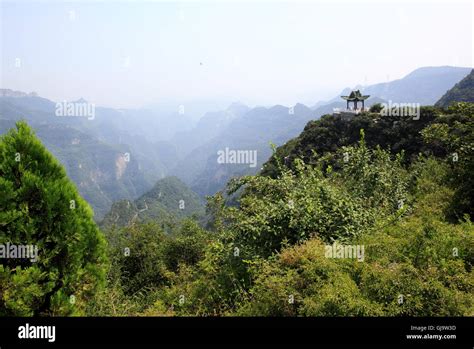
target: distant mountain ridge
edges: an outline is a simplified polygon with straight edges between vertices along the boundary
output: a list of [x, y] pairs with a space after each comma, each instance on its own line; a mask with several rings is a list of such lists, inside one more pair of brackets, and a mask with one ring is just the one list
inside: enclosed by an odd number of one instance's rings
[[401, 103], [418, 103], [421, 105], [434, 105], [439, 98], [451, 87], [469, 74], [472, 68], [462, 68], [446, 66], [444, 67], [425, 67], [417, 69], [401, 79], [386, 83], [383, 83], [369, 86], [363, 89], [364, 94], [369, 94], [383, 99]]
[[[443, 66], [439, 67], [424, 67], [416, 69], [402, 78], [392, 81], [365, 86], [357, 85], [354, 89], [360, 89], [364, 93], [383, 100], [401, 103], [419, 103], [422, 105], [434, 105], [445, 92], [470, 73], [472, 68]], [[326, 102], [320, 102], [313, 106], [314, 110], [328, 104], [340, 101], [340, 95], [347, 95], [352, 89], [346, 87], [338, 96]]]
[[[179, 110], [176, 105], [159, 106], [136, 110], [95, 107], [95, 117], [93, 121], [83, 117], [61, 117], [55, 115], [56, 103], [32, 93], [0, 89], [0, 133], [6, 132], [17, 120], [24, 119], [33, 127], [50, 151], [60, 160], [86, 200], [91, 204], [99, 221], [108, 212], [113, 202], [124, 200], [132, 201], [152, 188], [158, 180], [171, 175], [177, 176], [202, 197], [221, 191], [232, 177], [256, 173], [272, 154], [270, 142], [278, 146], [299, 135], [309, 121], [316, 120], [338, 108], [345, 108], [345, 103], [339, 96], [349, 94], [350, 89], [346, 89], [330, 101], [317, 103], [317, 107], [309, 108], [301, 103], [289, 108], [281, 105], [251, 108], [241, 103], [234, 103], [220, 111], [207, 112], [198, 120], [190, 113], [201, 108], [199, 102], [195, 107]], [[449, 89], [471, 72], [471, 68], [443, 67], [424, 67], [416, 70], [399, 80], [362, 87], [363, 93], [372, 95], [366, 102], [366, 107], [382, 102], [417, 102], [421, 104], [434, 104]], [[218, 152], [227, 148], [231, 151], [257, 151], [257, 163], [255, 168], [246, 163], [218, 163]], [[86, 103], [85, 99], [78, 99], [76, 103]]]
[[[272, 152], [270, 142], [279, 145], [298, 134], [307, 122], [315, 117], [314, 112], [302, 104], [298, 104], [291, 108], [279, 105], [269, 108], [257, 107], [250, 110], [242, 116], [231, 121], [227, 127], [218, 135], [192, 151], [178, 163], [171, 173], [179, 177], [201, 196], [210, 195], [223, 188], [230, 178], [243, 175], [256, 173]], [[226, 147], [232, 150], [251, 151], [257, 151], [257, 165], [254, 169], [246, 163], [242, 164], [222, 164], [217, 161], [219, 151], [223, 151]]]
[[175, 157], [171, 146], [164, 143], [156, 145], [148, 141], [142, 136], [127, 131], [128, 117], [121, 112], [108, 108], [95, 107], [95, 120], [89, 120], [85, 117], [56, 116], [56, 103], [33, 94], [28, 94], [15, 91], [13, 93], [3, 90], [0, 99], [0, 134], [15, 126], [16, 121], [24, 119], [33, 127], [38, 136], [46, 146], [61, 162], [65, 167], [69, 177], [75, 182], [81, 194], [92, 206], [96, 215], [96, 219], [100, 219], [107, 212], [114, 201], [121, 199], [134, 199], [153, 186], [154, 182], [165, 175], [169, 159]]
[[[178, 163], [170, 172], [179, 177], [201, 196], [210, 195], [224, 188], [228, 180], [233, 177], [249, 174], [255, 174], [271, 155], [270, 141], [279, 146], [298, 135], [309, 121], [318, 119], [323, 115], [332, 113], [336, 109], [346, 109], [346, 103], [339, 96], [349, 94], [352, 89], [346, 88], [337, 96], [330, 101], [316, 103], [317, 107], [309, 108], [302, 104], [297, 104], [292, 108], [277, 105], [269, 108], [257, 107], [249, 110], [240, 117], [233, 120], [216, 136], [193, 150]], [[433, 105], [442, 95], [446, 91], [470, 72], [470, 68], [444, 67], [426, 67], [417, 69], [401, 79], [359, 88], [371, 96], [364, 105], [368, 108], [376, 103], [391, 102], [419, 103], [423, 105]], [[244, 164], [217, 164], [217, 152], [225, 148], [245, 150], [249, 149], [258, 151], [258, 166], [254, 169]]]
[[220, 111], [206, 113], [203, 116], [192, 129], [176, 133], [171, 142], [176, 145], [177, 153], [182, 156], [189, 154], [194, 149], [204, 144], [211, 139], [217, 136], [227, 128], [232, 121], [241, 117], [252, 109], [241, 103], [235, 102], [224, 110]]

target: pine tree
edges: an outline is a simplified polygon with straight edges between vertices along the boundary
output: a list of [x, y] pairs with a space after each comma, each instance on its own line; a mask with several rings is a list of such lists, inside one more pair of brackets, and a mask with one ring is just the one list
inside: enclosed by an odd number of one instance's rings
[[[16, 127], [0, 138], [0, 315], [9, 316], [71, 315], [82, 313], [86, 302], [104, 282], [106, 265], [105, 240], [93, 220], [93, 213], [87, 202], [80, 197], [74, 184], [69, 180], [63, 167], [48, 151], [25, 122], [17, 122]], [[9, 248], [30, 245], [30, 252], [37, 248], [38, 258], [4, 258]]]

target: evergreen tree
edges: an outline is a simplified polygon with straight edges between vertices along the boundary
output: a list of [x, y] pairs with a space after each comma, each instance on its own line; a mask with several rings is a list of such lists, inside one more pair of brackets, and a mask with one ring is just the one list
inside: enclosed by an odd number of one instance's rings
[[[17, 122], [16, 127], [0, 138], [0, 254], [0, 296], [0, 315], [7, 316], [70, 315], [82, 313], [87, 301], [104, 281], [106, 260], [105, 249], [105, 240], [93, 220], [93, 213], [86, 201], [81, 198], [74, 185], [68, 178], [63, 167], [47, 150], [25, 122]], [[12, 258], [6, 255], [8, 249], [25, 245], [37, 249], [38, 258]]]

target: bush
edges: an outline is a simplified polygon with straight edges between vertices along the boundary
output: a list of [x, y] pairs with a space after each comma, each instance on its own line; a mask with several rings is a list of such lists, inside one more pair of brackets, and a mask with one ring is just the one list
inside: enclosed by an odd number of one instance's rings
[[[474, 281], [472, 267], [474, 259], [474, 228], [470, 220], [454, 225], [441, 221], [442, 215], [454, 192], [442, 189], [442, 178], [433, 177], [433, 173], [443, 173], [446, 166], [429, 159], [416, 165], [419, 176], [413, 191], [417, 201], [410, 216], [393, 220], [386, 219], [377, 222], [377, 228], [343, 243], [364, 246], [364, 260], [325, 258], [324, 242], [318, 237], [282, 249], [280, 253], [257, 264], [252, 270], [253, 283], [244, 302], [236, 311], [236, 315], [286, 316], [472, 316], [474, 312]], [[288, 302], [291, 296], [294, 302]]]

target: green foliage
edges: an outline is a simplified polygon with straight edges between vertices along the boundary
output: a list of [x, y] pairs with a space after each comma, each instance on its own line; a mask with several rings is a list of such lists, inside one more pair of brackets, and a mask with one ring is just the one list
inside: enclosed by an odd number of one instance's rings
[[[390, 153], [379, 148], [370, 149], [366, 146], [362, 132], [362, 138], [358, 145], [353, 147], [343, 147], [333, 155], [320, 158], [314, 166], [304, 164], [299, 160], [295, 160], [294, 171], [282, 169], [282, 176], [275, 179], [263, 176], [245, 177], [230, 184], [231, 192], [244, 185], [245, 191], [240, 200], [240, 207], [236, 209], [230, 208], [227, 215], [229, 229], [235, 233], [236, 241], [250, 249], [258, 255], [267, 257], [281, 248], [282, 244], [294, 244], [315, 235], [320, 237], [325, 241], [350, 238], [370, 229], [376, 218], [397, 213], [409, 203], [408, 187], [410, 178], [403, 166], [403, 153], [392, 159]], [[331, 167], [325, 166], [329, 162], [341, 171], [333, 172]]]
[[370, 225], [371, 218], [368, 211], [364, 209], [361, 201], [352, 197], [342, 188], [332, 186], [329, 180], [324, 177], [319, 169], [306, 166], [301, 163], [301, 167], [297, 171], [297, 175], [287, 171], [278, 179], [258, 176], [244, 178], [237, 185], [246, 185], [246, 193], [241, 197], [239, 209], [228, 209], [229, 229], [235, 232], [236, 241], [243, 246], [252, 250], [255, 254], [266, 257], [279, 250], [284, 243], [294, 244], [313, 235], [317, 235], [328, 241], [338, 238], [345, 238], [356, 235]]
[[377, 104], [373, 104], [369, 109], [369, 112], [374, 113], [378, 113], [382, 111], [383, 107], [384, 106], [380, 103], [375, 103]]
[[457, 219], [462, 218], [464, 214], [468, 214], [474, 218], [474, 180], [472, 175], [474, 172], [474, 103], [454, 103], [448, 109], [448, 113], [439, 119], [439, 122], [435, 123], [424, 129], [421, 133], [425, 142], [441, 150], [446, 156], [446, 162], [450, 164], [451, 170], [447, 175], [450, 185], [455, 191], [450, 209], [451, 215]]
[[163, 252], [163, 259], [167, 269], [176, 272], [181, 264], [194, 265], [198, 263], [204, 256], [204, 251], [209, 240], [209, 234], [201, 228], [199, 226], [195, 221], [190, 220], [186, 220], [178, 233], [170, 236], [166, 241]]
[[[133, 224], [122, 229], [112, 228], [106, 231], [109, 241], [109, 253], [111, 264], [108, 277], [109, 291], [100, 293], [92, 300], [88, 310], [90, 314], [100, 314], [120, 316], [145, 313], [149, 315], [167, 315], [171, 308], [172, 302], [166, 308], [164, 302], [160, 300], [158, 296], [162, 298], [164, 290], [180, 280], [185, 270], [197, 266], [199, 262], [205, 258], [205, 252], [210, 240], [210, 234], [204, 230], [193, 220], [186, 220], [179, 226], [174, 227], [170, 234], [166, 234], [159, 224], [150, 222]], [[115, 304], [119, 299], [122, 305]], [[157, 309], [156, 301], [160, 305]]]
[[222, 241], [213, 241], [208, 244], [203, 259], [196, 264], [195, 269], [188, 266], [181, 267], [172, 280], [170, 286], [162, 289], [159, 293], [160, 304], [164, 304], [173, 309], [176, 315], [219, 316], [229, 314], [234, 307], [241, 302], [250, 282], [245, 259], [245, 252], [235, 255], [235, 245], [227, 244]]
[[[350, 243], [365, 246], [365, 261], [326, 258], [323, 241], [316, 237], [305, 242], [282, 250], [278, 255], [259, 264], [252, 272], [255, 280], [246, 300], [237, 311], [237, 315], [280, 316], [448, 316], [473, 315], [474, 311], [474, 281], [472, 269], [474, 245], [474, 228], [469, 220], [456, 226], [438, 220], [442, 209], [434, 199], [447, 203], [452, 193], [440, 190], [434, 193], [426, 190], [434, 186], [440, 189], [439, 184], [429, 178], [430, 174], [425, 172], [417, 185], [420, 201], [426, 201], [417, 207], [416, 215], [408, 217], [355, 239]], [[428, 167], [433, 168], [433, 164], [428, 162]]]
[[[309, 124], [298, 138], [277, 149], [261, 175], [236, 178], [229, 183], [227, 195], [219, 193], [208, 199], [205, 223], [178, 212], [178, 199], [185, 199], [187, 209], [195, 196], [172, 177], [162, 180], [149, 192], [133, 202], [125, 201], [116, 204], [104, 224], [110, 263], [107, 288], [95, 292], [104, 276], [105, 248], [101, 235], [91, 220], [92, 213], [67, 179], [63, 169], [44, 149], [23, 123], [0, 142], [0, 188], [4, 194], [0, 198], [0, 242], [33, 243], [40, 247], [40, 260], [35, 263], [28, 260], [8, 260], [0, 266], [0, 310], [2, 315], [60, 315], [83, 314], [110, 316], [229, 316], [474, 316], [474, 310], [474, 228], [469, 217], [473, 206], [473, 103], [454, 103], [447, 110], [430, 107], [423, 108], [419, 120], [364, 113], [349, 121], [330, 116]], [[363, 248], [363, 258], [333, 258], [327, 254], [333, 243]], [[75, 200], [75, 209], [70, 209], [70, 200]], [[69, 302], [73, 293], [77, 303]], [[18, 152], [22, 161], [14, 160]]]
[[389, 214], [394, 213], [408, 204], [408, 188], [410, 177], [408, 171], [403, 167], [404, 152], [391, 157], [390, 152], [384, 150], [377, 146], [373, 149], [368, 148], [365, 143], [364, 133], [361, 129], [361, 140], [358, 146], [354, 147], [342, 147], [336, 154], [336, 160], [334, 161], [334, 167], [342, 169], [333, 176], [338, 179], [338, 186], [345, 186], [352, 195], [363, 200], [365, 206], [369, 209], [376, 209], [380, 215], [383, 212]]
[[[208, 199], [206, 231], [190, 221], [174, 228], [170, 236], [157, 232], [157, 228], [146, 234], [146, 226], [138, 225], [123, 230], [138, 229], [137, 241], [156, 241], [156, 246], [143, 257], [143, 264], [120, 261], [120, 283], [111, 283], [110, 299], [123, 299], [124, 308], [114, 308], [113, 314], [125, 313], [149, 316], [224, 316], [228, 315], [249, 316], [472, 316], [474, 312], [474, 279], [472, 269], [474, 262], [474, 229], [469, 217], [461, 217], [472, 208], [472, 104], [452, 104], [450, 109], [422, 108], [420, 119], [381, 117], [376, 114], [361, 114], [349, 122], [330, 117], [309, 124], [301, 136], [274, 151], [273, 160], [267, 163], [262, 175], [237, 178], [229, 183], [227, 196], [220, 193]], [[364, 246], [364, 260], [346, 258], [327, 258], [326, 247], [335, 242], [344, 245]], [[132, 293], [122, 293], [135, 282], [129, 275], [140, 277], [139, 287]], [[112, 243], [118, 234], [113, 233], [109, 238]], [[454, 152], [459, 156], [453, 161]]]
[[115, 233], [119, 236], [116, 243], [111, 246], [111, 253], [112, 269], [115, 274], [115, 277], [120, 279], [120, 283], [125, 294], [134, 294], [142, 290], [143, 288], [156, 286], [165, 283], [167, 279], [167, 271], [162, 256], [166, 236], [156, 224], [150, 223], [143, 225], [133, 225]]
[[[368, 148], [362, 131], [359, 144], [341, 148], [316, 159], [311, 166], [295, 159], [291, 170], [277, 163], [281, 175], [277, 178], [250, 176], [234, 180], [229, 185], [229, 195], [241, 191], [238, 205], [227, 206], [223, 195], [219, 194], [209, 199], [208, 214], [212, 218], [208, 226], [214, 232], [208, 233], [194, 223], [188, 221], [180, 230], [160, 242], [152, 259], [161, 268], [164, 278], [143, 277], [147, 282], [141, 286], [142, 293], [133, 293], [134, 314], [159, 316], [172, 315], [224, 316], [228, 315], [265, 316], [447, 316], [473, 315], [474, 282], [472, 268], [474, 260], [474, 229], [469, 219], [454, 225], [443, 220], [457, 192], [448, 185], [453, 168], [450, 163], [421, 156], [408, 167], [404, 162], [403, 153], [394, 156], [379, 147]], [[361, 261], [348, 258], [327, 258], [324, 246], [335, 242], [346, 245], [365, 246], [365, 258]], [[142, 274], [142, 267], [134, 269], [134, 274]], [[129, 281], [122, 279], [124, 289]]]
[[349, 122], [335, 115], [326, 115], [317, 120], [309, 122], [301, 134], [297, 138], [278, 148], [276, 153], [265, 165], [261, 174], [275, 178], [281, 173], [276, 164], [276, 158], [291, 169], [296, 158], [300, 158], [306, 163], [316, 162], [318, 157], [337, 152], [342, 146], [352, 146], [358, 143], [361, 128], [365, 131], [365, 143], [370, 149], [378, 146], [383, 149], [389, 149], [394, 154], [404, 152], [406, 162], [416, 159], [419, 153], [429, 152], [430, 148], [424, 143], [420, 131], [435, 120], [441, 114], [439, 109], [431, 107], [421, 107], [419, 119], [409, 116], [386, 115], [382, 116], [377, 113], [362, 113], [355, 116]]
[[49, 153], [24, 122], [18, 122], [16, 128], [0, 138], [0, 239], [0, 244], [29, 245], [38, 246], [38, 260], [24, 259], [3, 259], [0, 268], [0, 314], [14, 316], [81, 314], [88, 300], [104, 280], [104, 269], [106, 262], [104, 238], [97, 228], [93, 220], [93, 213], [89, 206], [79, 195], [74, 185], [69, 181], [63, 168], [55, 158]]
[[440, 99], [435, 105], [439, 107], [447, 107], [456, 102], [467, 102], [474, 103], [474, 70], [472, 70], [470, 74], [469, 74], [452, 88], [443, 95]]
[[114, 203], [111, 209], [106, 215], [100, 225], [103, 229], [114, 226], [119, 227], [123, 227], [136, 222], [161, 222], [163, 229], [169, 231], [173, 225], [177, 224], [181, 220], [188, 217], [194, 217], [200, 220], [204, 215], [204, 206], [201, 202], [201, 199], [180, 180], [176, 177], [165, 177], [157, 182], [153, 188], [133, 201], [128, 200], [124, 200]]
[[252, 270], [256, 281], [250, 291], [248, 299], [237, 311], [237, 315], [254, 316], [296, 316], [300, 315], [311, 316], [347, 316], [382, 315], [381, 307], [362, 297], [356, 283], [344, 269], [344, 263], [325, 257], [323, 242], [318, 238], [313, 238], [299, 245], [285, 249], [274, 258], [263, 262]]

